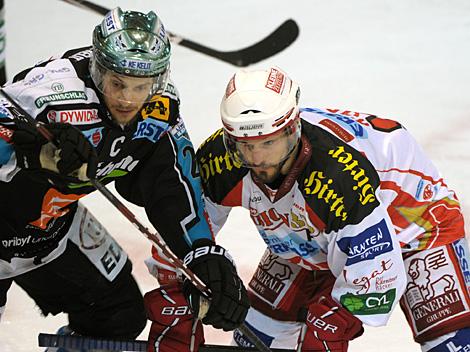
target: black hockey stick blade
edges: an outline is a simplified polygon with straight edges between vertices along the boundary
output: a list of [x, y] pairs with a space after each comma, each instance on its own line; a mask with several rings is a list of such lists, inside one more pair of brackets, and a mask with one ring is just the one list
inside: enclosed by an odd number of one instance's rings
[[299, 34], [299, 28], [296, 22], [292, 19], [289, 19], [282, 23], [279, 27], [266, 37], [258, 42], [246, 48], [232, 51], [219, 51], [200, 44], [187, 39], [179, 38], [181, 41], [176, 41], [176, 39], [171, 39], [180, 45], [221, 60], [239, 67], [245, 67], [263, 60], [272, 56], [282, 51], [295, 41]]
[[[167, 32], [170, 38], [171, 42], [209, 56], [239, 67], [245, 67], [263, 60], [272, 56], [282, 51], [294, 42], [299, 34], [299, 27], [293, 19], [289, 19], [282, 23], [279, 27], [266, 37], [258, 42], [246, 48], [232, 51], [220, 51], [206, 46], [168, 31]], [[104, 15], [110, 10], [102, 6], [86, 0], [61, 0], [73, 5], [87, 9], [99, 14]]]
[[[83, 349], [87, 350], [100, 349], [111, 351], [147, 351], [147, 341], [141, 340], [125, 340], [103, 339], [90, 337], [69, 335], [61, 335], [40, 333], [38, 336], [38, 347], [60, 347], [80, 350]], [[251, 352], [258, 351], [254, 348], [246, 348], [234, 346], [214, 345], [204, 345], [199, 348], [199, 352]], [[273, 352], [294, 352], [293, 350], [277, 349], [272, 349]]]

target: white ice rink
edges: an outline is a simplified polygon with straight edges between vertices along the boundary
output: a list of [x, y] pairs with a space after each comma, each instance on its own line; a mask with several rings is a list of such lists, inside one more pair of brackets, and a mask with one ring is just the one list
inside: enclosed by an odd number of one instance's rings
[[[287, 18], [293, 18], [298, 22], [301, 32], [297, 41], [283, 52], [253, 67], [275, 64], [281, 67], [300, 83], [302, 90], [301, 105], [337, 108], [367, 112], [401, 121], [415, 136], [440, 169], [451, 187], [458, 192], [466, 218], [470, 219], [470, 87], [470, 2], [466, 0], [305, 0], [301, 1], [257, 0], [220, 1], [200, 0], [187, 1], [135, 0], [96, 0], [100, 4], [109, 8], [119, 4], [123, 9], [154, 10], [160, 15], [168, 30], [221, 50], [237, 49], [251, 44], [266, 35]], [[39, 60], [73, 47], [90, 45], [92, 30], [102, 17], [57, 0], [6, 0], [7, 66], [9, 77]], [[194, 144], [198, 144], [219, 125], [218, 106], [226, 83], [237, 68], [174, 44], [172, 64], [172, 77], [178, 88], [182, 99], [181, 109]], [[42, 318], [32, 300], [15, 286], [9, 292], [6, 312], [0, 324], [0, 352], [42, 351], [36, 345], [38, 332], [53, 332], [66, 321], [64, 316]], [[134, 262], [135, 273], [143, 292], [156, 286], [143, 264], [151, 246], [129, 223], [98, 194], [85, 201], [127, 250]], [[222, 245], [229, 248], [238, 262], [243, 277], [247, 280], [263, 250], [263, 245], [244, 211], [234, 211], [221, 236]], [[351, 344], [351, 352], [392, 351], [408, 352], [420, 350], [413, 342], [406, 322], [398, 308], [386, 328], [367, 328], [364, 336]], [[208, 330], [207, 342], [228, 343], [230, 335]], [[136, 210], [144, 222], [146, 218], [140, 210]]]

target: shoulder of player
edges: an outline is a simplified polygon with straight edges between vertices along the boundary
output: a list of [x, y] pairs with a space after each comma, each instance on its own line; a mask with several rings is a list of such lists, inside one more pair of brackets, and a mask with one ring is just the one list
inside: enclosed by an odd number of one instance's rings
[[179, 109], [180, 101], [178, 92], [171, 79], [167, 84], [165, 90], [162, 95], [156, 95], [150, 99], [151, 100], [142, 107], [141, 114], [143, 119], [151, 118], [167, 125], [168, 127], [177, 125], [181, 119]]
[[348, 224], [359, 222], [376, 208], [380, 203], [376, 196], [376, 191], [380, 185], [379, 175], [369, 160], [360, 152], [338, 138], [316, 126], [312, 125], [304, 129], [303, 132], [311, 144], [312, 150], [312, 156], [298, 179], [300, 190], [304, 196], [308, 205], [320, 216], [326, 225], [337, 229]]
[[248, 169], [242, 167], [231, 158], [228, 153], [223, 142], [223, 129], [218, 129], [201, 144], [196, 153], [196, 156], [204, 188], [206, 195], [219, 204], [225, 197], [242, 179], [248, 173]]
[[30, 114], [35, 117], [49, 109], [56, 109], [60, 110], [63, 106], [72, 105], [77, 106], [82, 104], [85, 108], [91, 104], [98, 104], [99, 100], [96, 93], [92, 88], [88, 86], [84, 79], [80, 78], [70, 60], [66, 59], [56, 59], [47, 62], [40, 66], [34, 67], [27, 71], [22, 79], [15, 81], [4, 88], [7, 93], [13, 98]]

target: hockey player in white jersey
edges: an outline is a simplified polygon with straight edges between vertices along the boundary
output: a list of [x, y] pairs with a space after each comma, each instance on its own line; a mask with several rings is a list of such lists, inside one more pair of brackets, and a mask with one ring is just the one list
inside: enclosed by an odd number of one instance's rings
[[[174, 253], [181, 258], [201, 246], [211, 246], [213, 236], [206, 217], [194, 150], [179, 112], [179, 95], [169, 79], [170, 42], [159, 17], [152, 11], [145, 13], [115, 9], [109, 12], [93, 32], [93, 46], [69, 50], [63, 55], [38, 64], [16, 75], [11, 83], [2, 89], [53, 136], [56, 147], [40, 134], [34, 124], [22, 122], [14, 117], [12, 104], [0, 96], [0, 308], [0, 315], [4, 309], [9, 288], [13, 280], [34, 299], [44, 315], [66, 312], [69, 321], [68, 332], [104, 338], [136, 338], [146, 325], [147, 318], [142, 295], [131, 273], [132, 267], [127, 255], [92, 215], [77, 202], [95, 189], [89, 180], [96, 177], [103, 184], [115, 181], [116, 190], [127, 200], [144, 208], [150, 221]], [[246, 291], [231, 261], [223, 256], [201, 256], [191, 269], [203, 279], [207, 267], [217, 265], [219, 282], [205, 281], [219, 305], [211, 305], [204, 322], [220, 328], [233, 329], [243, 321], [248, 309]]]
[[[271, 67], [266, 70], [237, 72], [229, 81], [220, 108], [223, 127], [210, 136], [200, 147], [197, 153], [209, 215], [215, 233], [223, 226], [232, 208], [239, 206], [247, 209], [267, 248], [249, 284], [250, 310], [245, 323], [269, 346], [279, 348], [295, 348], [298, 344], [300, 351], [346, 351], [350, 340], [362, 335], [363, 325], [384, 326], [399, 300], [415, 338], [424, 351], [445, 352], [448, 344], [465, 347], [470, 339], [470, 288], [469, 255], [459, 203], [456, 196], [405, 128], [396, 122], [369, 114], [333, 109], [299, 108], [299, 86], [278, 68]], [[251, 345], [239, 330], [235, 330], [234, 339], [241, 346]]]

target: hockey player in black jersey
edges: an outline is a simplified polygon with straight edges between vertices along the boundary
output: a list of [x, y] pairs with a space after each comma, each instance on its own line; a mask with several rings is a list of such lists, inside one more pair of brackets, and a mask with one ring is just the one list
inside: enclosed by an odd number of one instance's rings
[[[44, 315], [63, 312], [68, 314], [69, 322], [67, 330], [78, 334], [112, 338], [135, 338], [146, 325], [146, 313], [142, 295], [131, 273], [131, 264], [126, 254], [93, 216], [77, 200], [95, 190], [89, 180], [95, 177], [104, 184], [114, 181], [117, 191], [127, 200], [145, 208], [148, 218], [177, 256], [182, 257], [199, 247], [216, 248], [206, 217], [194, 151], [179, 113], [179, 95], [169, 79], [170, 42], [161, 21], [153, 11], [146, 14], [117, 8], [109, 12], [93, 32], [93, 46], [69, 51], [59, 57], [43, 62], [20, 73], [4, 89], [28, 114], [44, 125], [54, 137], [54, 144], [45, 139], [33, 125], [15, 120], [9, 112], [11, 106], [7, 100], [0, 99], [0, 273], [0, 314], [4, 310], [7, 292], [13, 280], [34, 299]], [[231, 261], [225, 256], [206, 255], [191, 263], [193, 271], [203, 279], [219, 304], [210, 306], [204, 322], [225, 329], [233, 329], [243, 321], [248, 308], [246, 292]], [[193, 297], [193, 308], [197, 310], [198, 294], [186, 283], [188, 297]], [[217, 283], [206, 276], [209, 263], [214, 266]]]

